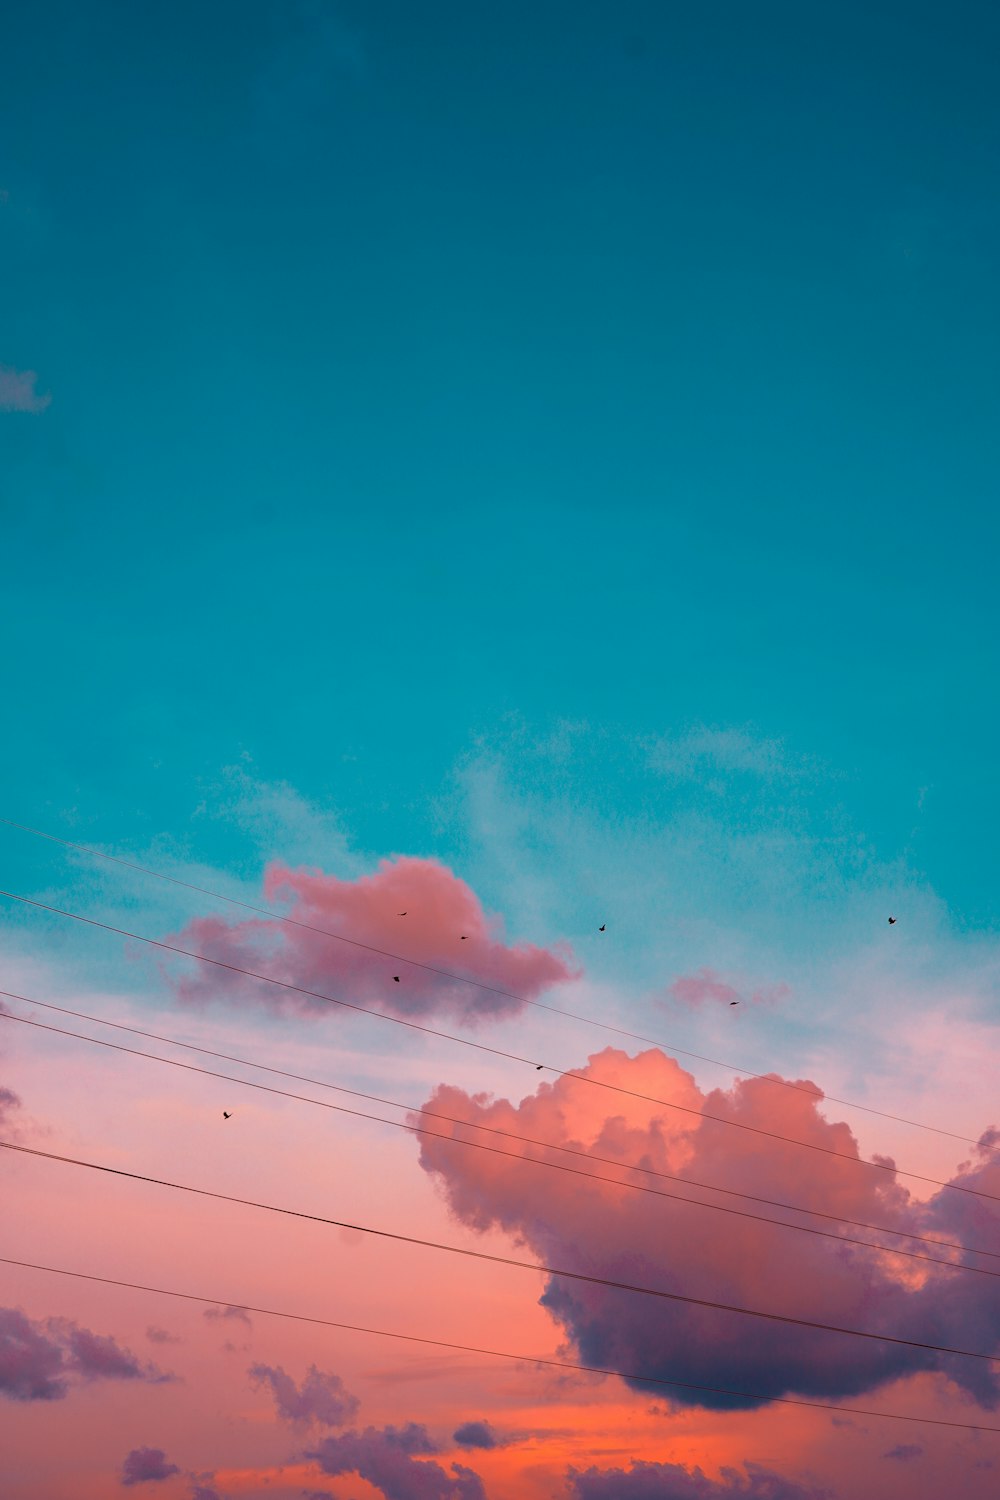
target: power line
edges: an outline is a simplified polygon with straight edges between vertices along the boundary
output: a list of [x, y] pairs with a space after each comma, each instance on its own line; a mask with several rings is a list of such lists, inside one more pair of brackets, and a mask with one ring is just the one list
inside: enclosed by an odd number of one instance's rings
[[889, 1163], [850, 1156], [817, 1143], [799, 1140], [740, 1121], [717, 1116], [570, 1070], [536, 1062], [532, 1059], [410, 1020], [337, 998], [163, 941], [158, 940], [0, 888], [0, 896], [71, 920], [269, 984], [286, 991], [299, 994], [497, 1057], [531, 1066], [602, 1089], [766, 1138], [832, 1157], [861, 1168], [906, 1177], [943, 1189], [998, 1202], [1000, 1196], [954, 1183], [932, 1178]]
[[[913, 1252], [807, 1226], [775, 1220], [766, 1216], [695, 1199], [554, 1162], [544, 1160], [458, 1136], [402, 1122], [247, 1080], [225, 1073], [157, 1055], [33, 1020], [0, 1010], [0, 1018], [123, 1053], [272, 1094], [384, 1125], [417, 1135], [424, 1135], [449, 1143], [504, 1156], [517, 1162], [559, 1171], [597, 1182], [751, 1220], [755, 1222], [873, 1250], [877, 1253], [918, 1260], [949, 1269], [1000, 1278], [1000, 1272]], [[622, 1170], [650, 1171], [604, 1157], [595, 1157], [585, 1152], [481, 1125], [466, 1120], [356, 1091], [318, 1080], [303, 1079], [322, 1087], [469, 1128], [488, 1131], [523, 1143], [557, 1151], [568, 1150], [574, 1155], [616, 1166]], [[996, 1253], [916, 1235], [883, 1226], [865, 1226], [887, 1234], [915, 1238], [943, 1249], [954, 1248], [966, 1253], [989, 1255], [994, 1258], [1000, 1258]], [[690, 1186], [712, 1191], [731, 1191], [670, 1174], [656, 1172], [651, 1174]], [[154, 1037], [165, 1044], [183, 1047], [212, 1056], [227, 1056], [168, 1038], [145, 1032], [139, 1034]], [[270, 1072], [283, 1072], [245, 1059], [228, 1058], [244, 1066], [261, 1068]], [[750, 1194], [737, 1194], [750, 1202], [774, 1203]], [[118, 1025], [89, 1016], [84, 1018], [99, 1024]], [[800, 1212], [814, 1212], [792, 1205], [779, 1205]], [[134, 1028], [120, 1027], [130, 1033]], [[12, 992], [0, 991], [5, 996]]]
[[967, 1145], [978, 1146], [977, 1141], [964, 1135], [842, 1098], [784, 1079], [752, 1071], [598, 1019], [588, 1015], [528, 998], [502, 988], [361, 941], [273, 910], [181, 879], [87, 845], [63, 838], [1, 816], [0, 823], [54, 843], [121, 866], [179, 887], [366, 951], [518, 1002], [611, 1033], [662, 1048], [674, 1054], [718, 1066], [739, 1075], [836, 1103], [885, 1119], [953, 1139]]
[[0, 1257], [0, 1264], [161, 1296], [205, 1306], [233, 1306], [248, 1313], [431, 1347], [554, 1368], [614, 1377], [643, 1384], [842, 1413], [967, 1431], [1000, 1433], [1000, 1427], [966, 1423], [900, 1413], [885, 1412], [834, 1403], [750, 1392], [673, 1380], [606, 1367], [509, 1352], [380, 1329], [243, 1303], [237, 1304], [230, 1299], [201, 1295], [20, 1260], [9, 1257]]
[[1000, 1363], [1000, 1356], [842, 1326], [650, 1287], [550, 1265], [544, 1262], [532, 1262], [331, 1218], [171, 1181], [0, 1139], [0, 1148], [14, 1152], [215, 1200], [253, 1208], [301, 1220], [358, 1232], [396, 1243], [430, 1249], [505, 1267], [544, 1273], [551, 1276], [681, 1304], [794, 1326], [947, 1355], [964, 1357], [992, 1364]]

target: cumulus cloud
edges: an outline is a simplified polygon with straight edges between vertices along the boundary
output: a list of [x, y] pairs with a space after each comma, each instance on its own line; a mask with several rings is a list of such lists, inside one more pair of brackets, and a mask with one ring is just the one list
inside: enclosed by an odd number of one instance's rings
[[30, 370], [20, 371], [8, 366], [0, 365], [0, 410], [5, 411], [38, 414], [47, 408], [51, 401], [51, 394], [40, 395], [35, 389], [37, 378], [36, 372]]
[[130, 1451], [123, 1462], [121, 1480], [122, 1486], [132, 1486], [140, 1483], [165, 1480], [181, 1472], [177, 1464], [169, 1463], [163, 1450], [144, 1446]]
[[247, 1372], [255, 1385], [269, 1387], [278, 1413], [285, 1421], [298, 1426], [318, 1425], [336, 1427], [345, 1425], [356, 1416], [359, 1406], [358, 1399], [347, 1390], [339, 1376], [321, 1371], [314, 1365], [310, 1366], [300, 1386], [281, 1368], [256, 1363]]
[[720, 1480], [711, 1480], [697, 1467], [692, 1470], [670, 1463], [634, 1462], [629, 1470], [591, 1468], [585, 1471], [570, 1470], [568, 1476], [573, 1500], [829, 1500], [830, 1492], [802, 1486], [751, 1463], [745, 1464], [745, 1476], [730, 1468], [722, 1468]]
[[791, 992], [790, 987], [783, 983], [757, 987], [749, 990], [738, 988], [709, 967], [703, 966], [693, 974], [678, 976], [668, 988], [668, 993], [673, 999], [693, 1008], [712, 1002], [727, 1004], [745, 1002], [758, 1005], [773, 1004], [787, 997]]
[[464, 1422], [453, 1434], [454, 1441], [461, 1446], [487, 1450], [500, 1446], [498, 1436], [490, 1423], [484, 1420]]
[[485, 1500], [485, 1490], [477, 1473], [455, 1462], [449, 1471], [426, 1457], [438, 1451], [423, 1425], [410, 1423], [403, 1427], [367, 1428], [362, 1431], [326, 1438], [317, 1448], [306, 1455], [317, 1463], [324, 1473], [332, 1477], [355, 1473], [381, 1491], [386, 1500]]
[[67, 1319], [33, 1320], [17, 1308], [0, 1308], [0, 1395], [19, 1401], [48, 1401], [65, 1398], [74, 1377], [83, 1384], [99, 1380], [142, 1380], [159, 1383], [168, 1378], [151, 1365], [143, 1365], [131, 1351], [121, 1346], [110, 1336], [99, 1335]]
[[[345, 881], [320, 871], [270, 864], [265, 875], [265, 899], [288, 904], [288, 913], [301, 927], [269, 919], [228, 922], [216, 916], [195, 919], [171, 939], [183, 947], [237, 967], [250, 969], [303, 988], [361, 1002], [400, 1017], [450, 1016], [464, 1023], [516, 1015], [522, 1007], [517, 995], [531, 1000], [550, 986], [575, 976], [570, 950], [505, 943], [499, 919], [488, 917], [470, 886], [437, 861], [402, 857], [382, 861], [376, 873]], [[197, 966], [177, 979], [178, 993], [187, 1002], [205, 1003], [211, 998], [250, 999], [279, 1012], [326, 1013], [329, 1005], [219, 969]], [[357, 943], [391, 951], [511, 993], [498, 994], [344, 943], [309, 928], [342, 934]]]
[[[502, 1229], [548, 1264], [680, 1293], [915, 1340], [991, 1352], [1000, 1350], [1000, 1281], [887, 1256], [831, 1239], [801, 1235], [576, 1176], [526, 1167], [511, 1157], [449, 1151], [447, 1143], [426, 1135], [420, 1142], [421, 1165], [438, 1179], [458, 1220], [479, 1231]], [[516, 1104], [441, 1085], [426, 1104], [428, 1111], [675, 1174], [681, 1194], [688, 1178], [897, 1229], [978, 1244], [992, 1244], [1000, 1232], [1000, 1203], [941, 1189], [928, 1203], [915, 1202], [890, 1171], [863, 1170], [850, 1162], [621, 1095], [560, 1078]], [[571, 1339], [582, 1361], [657, 1378], [771, 1396], [848, 1397], [915, 1371], [942, 1371], [987, 1408], [1000, 1402], [998, 1370], [981, 1362], [647, 1298], [552, 1277], [540, 1299]], [[655, 1047], [634, 1057], [611, 1047], [589, 1059], [586, 1076], [858, 1159], [860, 1149], [848, 1125], [825, 1119], [819, 1093], [776, 1088], [765, 1079], [748, 1079], [705, 1095], [677, 1062]], [[974, 1161], [960, 1168], [955, 1183], [1000, 1196], [1000, 1166], [988, 1132]], [[756, 1399], [677, 1389], [670, 1399], [682, 1404], [728, 1408], [761, 1405]], [[504, 1147], [534, 1157], [545, 1152], [507, 1140]], [[437, 1118], [434, 1129], [469, 1137], [464, 1125], [446, 1126]]]

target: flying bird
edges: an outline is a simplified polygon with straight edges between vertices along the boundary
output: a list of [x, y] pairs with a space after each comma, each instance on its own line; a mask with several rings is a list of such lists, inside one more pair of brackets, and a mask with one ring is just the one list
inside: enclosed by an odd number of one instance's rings
[[543, 1069], [543, 1065], [537, 1065], [535, 1069], [539, 1071]]
[[606, 929], [606, 924], [600, 924], [602, 925], [598, 928], [599, 932], [604, 932]]
[[232, 1117], [230, 1112], [223, 1111], [223, 1119], [228, 1119]]
[[462, 934], [464, 935], [461, 935], [460, 940], [464, 941], [467, 940], [467, 935]]
[[741, 1002], [738, 1000], [733, 1000], [729, 1002], [730, 1006], [736, 1006]]
[[897, 920], [893, 915], [888, 918], [888, 925], [895, 925]]
[[400, 917], [404, 917], [407, 915], [407, 911], [403, 911], [396, 914]]
[[400, 981], [400, 977], [398, 976], [393, 976], [393, 981], [399, 983]]

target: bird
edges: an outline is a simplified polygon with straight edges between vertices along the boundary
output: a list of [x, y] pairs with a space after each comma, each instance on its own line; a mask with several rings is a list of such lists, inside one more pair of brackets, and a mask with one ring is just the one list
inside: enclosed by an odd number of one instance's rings
[[231, 1113], [223, 1110], [223, 1119], [227, 1119], [231, 1118]]
[[897, 920], [893, 915], [888, 918], [888, 925], [895, 925]]
[[400, 917], [404, 917], [407, 915], [407, 911], [403, 911], [396, 914]]
[[467, 935], [462, 934], [464, 935], [461, 935], [460, 940], [464, 941], [467, 940]]
[[537, 1065], [535, 1069], [539, 1071], [543, 1069], [543, 1065]]
[[393, 981], [399, 983], [400, 981], [400, 977], [398, 976], [393, 976]]
[[606, 924], [601, 924], [601, 925], [598, 930], [603, 933], [606, 929]]
[[729, 1002], [730, 1006], [736, 1006], [740, 1003], [739, 1000], [733, 1000]]

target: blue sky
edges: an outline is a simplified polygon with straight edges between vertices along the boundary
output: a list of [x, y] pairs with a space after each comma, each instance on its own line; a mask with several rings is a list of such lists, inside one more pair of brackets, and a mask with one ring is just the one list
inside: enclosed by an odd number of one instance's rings
[[[788, 825], [850, 838], [865, 859], [934, 891], [960, 931], [993, 926], [1000, 883], [995, 867], [997, 353], [996, 12], [986, 5], [926, 6], [372, 4], [24, 7], [4, 17], [0, 132], [0, 364], [36, 371], [47, 410], [0, 414], [0, 498], [4, 528], [4, 812], [134, 847], [167, 830], [219, 865], [244, 857], [223, 820], [190, 819], [233, 763], [335, 811], [357, 849], [462, 856], [469, 837], [451, 814], [464, 768], [489, 756], [601, 816], [664, 823], [693, 809], [733, 833]], [[650, 743], [695, 744], [707, 728], [724, 764], [683, 781], [646, 772]], [[13, 873], [43, 880], [46, 856], [5, 835]], [[573, 725], [571, 755], [528, 753]]]

